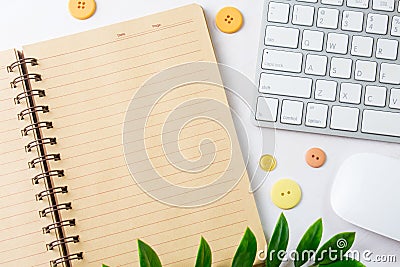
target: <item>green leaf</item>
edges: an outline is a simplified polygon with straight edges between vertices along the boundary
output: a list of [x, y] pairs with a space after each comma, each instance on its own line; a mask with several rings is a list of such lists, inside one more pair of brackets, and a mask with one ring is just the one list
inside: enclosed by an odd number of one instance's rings
[[157, 255], [153, 249], [148, 245], [140, 240], [138, 240], [138, 248], [140, 264], [140, 267], [162, 267], [161, 263]]
[[102, 267], [110, 267], [108, 265], [102, 264]]
[[318, 219], [313, 225], [312, 224], [303, 236], [296, 249], [296, 254], [297, 258], [294, 263], [294, 267], [299, 267], [305, 264], [315, 252], [318, 248], [320, 244], [322, 236], [323, 228], [322, 219]]
[[325, 265], [329, 263], [337, 261], [343, 259], [346, 252], [350, 249], [354, 242], [355, 238], [355, 232], [343, 232], [345, 233], [340, 233], [336, 235], [329, 240], [320, 248], [316, 254], [315, 260], [315, 264]]
[[206, 240], [202, 237], [200, 243], [197, 255], [196, 263], [195, 267], [211, 267], [212, 257], [211, 250], [209, 245]]
[[345, 258], [345, 259], [324, 265], [321, 266], [325, 267], [366, 267], [364, 264], [356, 260], [348, 258]]
[[247, 228], [242, 239], [233, 259], [232, 266], [233, 267], [252, 267], [256, 256], [257, 250], [257, 241], [255, 236], [252, 231], [248, 228]]
[[282, 253], [286, 253], [287, 248], [289, 239], [289, 230], [287, 221], [283, 213], [282, 213], [276, 225], [272, 236], [269, 244], [267, 252], [266, 267], [279, 267], [282, 261]]

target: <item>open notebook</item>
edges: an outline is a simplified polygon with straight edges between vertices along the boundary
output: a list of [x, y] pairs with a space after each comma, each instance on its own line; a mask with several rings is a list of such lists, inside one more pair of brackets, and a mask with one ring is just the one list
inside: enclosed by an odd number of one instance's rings
[[[212, 84], [184, 84], [167, 93], [168, 87], [192, 74], [206, 82], [210, 77], [209, 72], [189, 67], [174, 77], [161, 75], [151, 82], [154, 75], [173, 66], [189, 62], [216, 62], [203, 11], [198, 5], [190, 5], [178, 9], [74, 35], [23, 47], [23, 52], [7, 51], [0, 53], [0, 257], [0, 266], [49, 266], [84, 266], [138, 266], [137, 238], [154, 247], [164, 266], [193, 266], [201, 235], [209, 242], [213, 252], [213, 266], [229, 266], [246, 226], [256, 234], [260, 249], [264, 248], [265, 240], [253, 196], [249, 191], [249, 183], [240, 151], [232, 120], [223, 88]], [[154, 182], [158, 175], [171, 184], [179, 185], [184, 193], [178, 195]], [[222, 187], [204, 187], [224, 176], [229, 177], [221, 181], [233, 185], [226, 195]], [[198, 189], [185, 191], [185, 188], [198, 188], [205, 196], [201, 201], [191, 194]], [[224, 110], [208, 104], [207, 98], [226, 105]], [[162, 138], [172, 133], [176, 135], [175, 146]], [[195, 170], [184, 166], [201, 162], [203, 156], [207, 165], [198, 165]], [[182, 106], [178, 115], [171, 115], [180, 105], [192, 100], [191, 106]], [[163, 128], [169, 116], [175, 116], [175, 122], [169, 122], [169, 132]], [[171, 161], [164, 153], [178, 156]], [[153, 103], [157, 92], [162, 96]], [[182, 115], [186, 115], [186, 123], [182, 124]], [[214, 111], [216, 119], [208, 119]], [[216, 70], [210, 75], [220, 76]], [[221, 126], [219, 119], [226, 124]]]

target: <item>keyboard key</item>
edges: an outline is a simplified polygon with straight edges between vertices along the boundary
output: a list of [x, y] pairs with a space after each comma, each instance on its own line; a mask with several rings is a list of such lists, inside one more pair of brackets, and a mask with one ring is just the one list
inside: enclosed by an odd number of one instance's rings
[[354, 36], [353, 36], [351, 52], [352, 55], [366, 57], [370, 57], [372, 56], [373, 42], [374, 41], [372, 37]]
[[257, 98], [257, 106], [256, 119], [259, 120], [272, 122], [276, 122], [277, 118], [278, 106], [278, 99], [262, 97]]
[[333, 29], [337, 29], [339, 16], [339, 10], [335, 9], [325, 8], [319, 8], [318, 10], [317, 27], [324, 28]]
[[316, 3], [319, 1], [317, 0], [298, 0], [296, 1], [303, 2], [312, 3]]
[[[391, 33], [392, 36], [400, 36], [400, 17], [398, 16], [394, 16], [392, 20], [392, 24]], [[400, 5], [399, 3], [399, 7], [400, 9]]]
[[370, 110], [364, 110], [363, 115], [362, 126], [361, 131], [365, 133], [379, 134], [391, 136], [400, 137], [400, 113], [396, 113], [380, 111]]
[[330, 127], [332, 129], [348, 131], [356, 132], [358, 128], [359, 116], [360, 112], [358, 108], [343, 107], [339, 106], [334, 106], [333, 108], [332, 106], [332, 111]]
[[387, 15], [375, 14], [370, 13], [367, 17], [367, 21], [366, 32], [369, 33], [379, 34], [383, 35], [387, 33], [388, 23], [388, 17]]
[[344, 78], [350, 78], [351, 74], [352, 66], [352, 60], [348, 58], [341, 58], [333, 57], [331, 60], [331, 64], [330, 75], [331, 77]]
[[300, 125], [302, 121], [303, 107], [303, 102], [295, 101], [284, 100], [282, 105], [281, 118], [281, 122], [284, 123], [289, 124]]
[[343, 5], [343, 0], [322, 0], [321, 3], [323, 4], [330, 5], [339, 6]]
[[383, 83], [399, 85], [400, 83], [400, 74], [399, 76], [400, 70], [400, 65], [394, 64], [383, 63], [381, 64], [380, 77], [380, 82]]
[[306, 116], [306, 120], [305, 125], [307, 126], [321, 128], [325, 128], [327, 123], [328, 106], [323, 104], [309, 103], [308, 103], [307, 107]]
[[345, 103], [356, 104], [360, 104], [361, 100], [361, 96], [362, 86], [359, 84], [347, 83], [343, 83], [341, 84], [340, 97], [340, 102]]
[[364, 9], [367, 9], [369, 5], [369, 0], [347, 0], [347, 5], [348, 7], [352, 7]]
[[347, 53], [348, 49], [348, 35], [344, 34], [333, 33], [329, 33], [328, 35], [327, 46], [326, 51], [330, 53], [345, 54]]
[[299, 77], [270, 74], [262, 73], [261, 76], [259, 90], [262, 93], [290, 96], [304, 98], [310, 98], [311, 95], [312, 79]]
[[349, 11], [345, 10], [347, 11], [343, 11], [342, 28], [344, 30], [348, 31], [361, 32], [363, 28], [363, 26], [364, 14], [361, 12], [353, 11]]
[[303, 32], [302, 45], [302, 49], [306, 50], [317, 51], [322, 51], [324, 35], [324, 33], [319, 31], [308, 30], [304, 30]]
[[300, 73], [302, 66], [302, 53], [273, 50], [269, 49], [265, 49], [263, 56], [262, 68], [265, 69], [276, 70], [280, 71]]
[[389, 107], [395, 109], [400, 109], [400, 89], [391, 89], [390, 100], [389, 98], [390, 104], [389, 102]]
[[365, 105], [369, 106], [384, 107], [386, 104], [386, 93], [387, 89], [386, 87], [376, 86], [366, 86], [365, 100], [364, 103]]
[[265, 43], [267, 45], [280, 47], [297, 48], [299, 36], [299, 29], [290, 28], [273, 26], [267, 26], [266, 32]]
[[326, 56], [318, 55], [312, 55], [308, 54], [306, 60], [305, 73], [307, 74], [323, 76], [326, 74], [327, 64], [328, 59], [327, 58]]
[[387, 11], [394, 11], [394, 8], [395, 0], [372, 0], [373, 4], [372, 7], [374, 10]]
[[315, 95], [315, 99], [320, 100], [331, 101], [335, 101], [336, 99], [337, 86], [337, 82], [333, 81], [321, 80], [317, 80], [316, 83]]
[[382, 39], [378, 39], [377, 43], [376, 56], [378, 58], [395, 60], [397, 57], [399, 42], [396, 40]]
[[355, 80], [367, 81], [371, 81], [371, 82], [376, 80], [377, 64], [376, 62], [367, 61], [357, 60], [356, 63], [355, 76]]
[[270, 2], [269, 4], [268, 13], [267, 17], [268, 21], [272, 22], [283, 23], [287, 23], [289, 18], [289, 11], [290, 5], [285, 3]]
[[294, 5], [293, 12], [293, 16], [292, 23], [295, 25], [313, 26], [314, 16], [314, 7], [310, 6]]

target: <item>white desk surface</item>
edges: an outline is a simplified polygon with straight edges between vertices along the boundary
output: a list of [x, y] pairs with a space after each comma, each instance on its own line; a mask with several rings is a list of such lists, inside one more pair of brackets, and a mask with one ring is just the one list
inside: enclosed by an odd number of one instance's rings
[[[110, 24], [135, 18], [187, 4], [196, 2], [203, 6], [206, 14], [211, 34], [219, 62], [226, 64], [242, 72], [254, 81], [263, 0], [208, 0], [152, 0], [148, 1], [130, 0], [97, 0], [97, 12], [93, 17], [85, 21], [76, 20], [69, 15], [67, 6], [68, 0], [43, 0], [39, 1], [25, 0], [4, 1], [0, 10], [0, 50], [3, 50], [74, 33]], [[334, 234], [341, 231], [357, 231], [357, 237], [353, 249], [370, 250], [376, 255], [396, 255], [398, 263], [365, 263], [369, 266], [377, 267], [390, 266], [399, 266], [400, 256], [400, 243], [356, 227], [340, 219], [333, 211], [330, 204], [330, 188], [335, 174], [342, 161], [352, 154], [363, 152], [374, 152], [400, 158], [400, 145], [385, 143], [290, 132], [286, 131], [277, 131], [275, 138], [276, 147], [275, 154], [278, 161], [278, 168], [270, 174], [267, 180], [256, 194], [257, 202], [260, 214], [267, 237], [271, 236], [274, 225], [281, 211], [272, 204], [269, 195], [270, 189], [274, 182], [281, 178], [290, 178], [299, 182], [303, 191], [303, 199], [299, 206], [291, 210], [285, 212], [289, 222], [291, 236], [290, 247], [295, 247], [308, 226], [318, 218], [323, 217], [325, 229], [323, 238], [324, 242]], [[218, 10], [225, 6], [235, 6], [242, 11], [245, 21], [243, 28], [236, 34], [228, 35], [220, 32], [215, 26], [214, 18]], [[309, 148], [314, 146], [323, 148], [327, 152], [328, 160], [323, 168], [313, 169], [307, 166], [304, 160], [304, 154]], [[261, 141], [256, 127], [249, 125], [249, 135], [254, 137], [249, 144], [256, 147]], [[252, 160], [256, 161], [260, 157], [259, 153], [252, 153]], [[249, 120], [245, 114], [243, 120]], [[263, 151], [268, 154], [274, 151]], [[271, 131], [265, 128], [261, 131]]]

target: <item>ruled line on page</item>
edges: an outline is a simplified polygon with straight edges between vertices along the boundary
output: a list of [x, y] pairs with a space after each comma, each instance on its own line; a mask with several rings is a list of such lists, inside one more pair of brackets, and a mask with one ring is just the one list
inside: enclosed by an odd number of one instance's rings
[[[221, 218], [233, 215], [239, 213], [243, 212], [243, 210], [236, 210], [236, 211], [228, 213], [220, 214], [221, 215], [211, 217], [207, 220], [202, 220], [195, 223], [196, 224], [202, 223], [207, 221]], [[122, 242], [115, 243], [115, 244], [102, 247], [99, 247], [95, 249], [86, 251], [88, 253], [95, 251], [101, 250], [107, 248], [118, 246], [124, 243], [128, 243], [134, 241], [136, 241], [136, 238]], [[142, 225], [139, 227], [134, 229], [137, 230], [142, 227], [145, 227], [153, 224], [149, 223], [146, 225]], [[172, 230], [176, 230], [175, 228], [167, 231], [164, 231], [157, 234], [161, 234], [166, 232], [170, 232]], [[168, 251], [168, 252], [159, 255], [165, 255], [175, 251]], [[148, 236], [143, 236], [145, 237], [141, 237], [141, 238], [145, 238]], [[216, 241], [214, 240], [208, 240], [211, 241]], [[193, 226], [193, 223], [192, 225], [189, 226]]]
[[[138, 217], [137, 216], [137, 215], [134, 216], [125, 218], [112, 223], [102, 224], [97, 226], [93, 226], [86, 229], [85, 228], [81, 228], [83, 233], [84, 232], [89, 232], [94, 230], [100, 228], [111, 225], [115, 223], [115, 224], [123, 222], [132, 220]], [[172, 218], [168, 218], [151, 223], [155, 225], [157, 224], [169, 221], [176, 218], [176, 219], [184, 217], [190, 215], [196, 214], [202, 211], [206, 208], [202, 208], [199, 210], [193, 211], [183, 215], [176, 216]], [[233, 203], [237, 203], [242, 200], [241, 199], [237, 199], [228, 203], [223, 203], [218, 206], [219, 207], [223, 207], [229, 205]], [[142, 203], [142, 205], [144, 205], [155, 202], [152, 200]], [[159, 211], [164, 211], [168, 209], [167, 207], [166, 209], [161, 210]], [[140, 225], [139, 228], [141, 227]]]
[[[120, 210], [115, 210], [103, 213], [88, 217], [80, 219], [80, 221], [84, 221], [89, 220], [100, 217], [116, 213], [123, 211], [124, 211], [137, 207], [141, 206], [137, 204], [135, 204], [133, 205], [119, 209]], [[234, 189], [230, 192], [236, 192], [237, 190], [238, 189]], [[210, 197], [208, 196], [206, 199], [207, 199]], [[154, 201], [150, 203], [154, 203]]]
[[[115, 235], [123, 234], [125, 235], [132, 231], [136, 230], [137, 229], [133, 227], [133, 228], [109, 234], [109, 235], [102, 236], [91, 239], [86, 239], [85, 242], [92, 242], [105, 237], [109, 237]], [[233, 214], [231, 213], [229, 214], [225, 214], [216, 216], [209, 219], [193, 222], [180, 228], [182, 231], [182, 228], [188, 227], [209, 221], [223, 217], [225, 217]], [[234, 221], [222, 226], [218, 229], [209, 229], [203, 232], [202, 234], [216, 230], [221, 230], [222, 228], [226, 228], [234, 225], [239, 224], [246, 222], [246, 220], [241, 220], [239, 221]], [[164, 243], [177, 241], [183, 239], [200, 234], [200, 233], [197, 232], [189, 235], [185, 235], [181, 237], [169, 240], [169, 241], [153, 244], [153, 246], [157, 246], [162, 244]], [[147, 237], [152, 237], [176, 230], [176, 228], [171, 228], [169, 229], [153, 233], [150, 235], [141, 236], [141, 238], [145, 239]], [[132, 241], [134, 240], [136, 239], [132, 239]]]
[[99, 57], [110, 55], [113, 54], [117, 54], [122, 52], [126, 52], [130, 50], [140, 48], [138, 47], [146, 46], [152, 44], [153, 44], [170, 39], [183, 36], [191, 33], [195, 33], [196, 32], [192, 30], [187, 32], [171, 36], [168, 37], [163, 39], [159, 39], [146, 43], [138, 45], [127, 47], [129, 48], [120, 49], [113, 51], [97, 55], [90, 57], [88, 57], [81, 59], [69, 62], [64, 63], [59, 65], [54, 65], [47, 67], [41, 68], [41, 70], [46, 70], [59, 67], [64, 67], [64, 66], [88, 60], [100, 58]]
[[[111, 189], [104, 191], [96, 192], [96, 194], [94, 194], [78, 197], [80, 198], [74, 198], [74, 201], [77, 202], [82, 201], [82, 200], [94, 197], [98, 197], [99, 195], [106, 194], [125, 189], [130, 188], [135, 186], [133, 185], [129, 185], [131, 186], [125, 186], [113, 189]], [[99, 203], [95, 205], [82, 207], [83, 208], [76, 208], [73, 210], [78, 211], [85, 210], [103, 205], [109, 204], [110, 202], [119, 201], [122, 199], [134, 198], [143, 195], [147, 194], [146, 193], [141, 191], [139, 194], [137, 193], [121, 198], [111, 201], [110, 201]], [[199, 177], [194, 179], [190, 180], [193, 181], [199, 180], [204, 178], [203, 177]], [[97, 183], [95, 185], [108, 182], [108, 180]], [[210, 173], [209, 176], [211, 176], [219, 173], [217, 172], [213, 172], [215, 173]], [[160, 190], [165, 189], [165, 187], [161, 187], [156, 189], [154, 190]], [[185, 183], [186, 182], [180, 182], [175, 184], [180, 185], [181, 185]], [[91, 185], [88, 185], [84, 187], [79, 188], [81, 189], [85, 189]], [[152, 202], [147, 202], [142, 204], [149, 204]], [[154, 181], [154, 179], [150, 180], [146, 182]], [[231, 172], [228, 168], [227, 173]], [[125, 176], [125, 178], [129, 178], [127, 177]], [[118, 177], [119, 179], [122, 177]]]
[[[46, 80], [52, 80], [52, 79], [70, 75], [95, 69], [102, 67], [108, 66], [108, 65], [116, 63], [121, 63], [121, 62], [139, 58], [160, 52], [164, 52], [167, 50], [177, 48], [181, 46], [185, 46], [193, 43], [198, 42], [198, 40], [194, 40], [189, 42], [175, 45], [173, 46], [168, 47], [164, 47], [164, 48], [145, 53], [130, 57], [124, 57], [123, 59], [115, 60], [117, 61], [112, 61], [98, 65], [93, 66], [89, 68], [82, 69], [78, 69], [72, 72], [66, 72], [58, 75], [45, 77]], [[84, 60], [88, 60], [91, 58], [87, 58]], [[58, 67], [63, 65], [59, 65], [55, 67]]]
[[47, 57], [44, 57], [40, 58], [40, 61], [46, 60], [52, 58], [54, 58], [66, 55], [93, 49], [94, 48], [103, 46], [107, 46], [107, 45], [116, 43], [127, 40], [128, 39], [153, 33], [159, 33], [160, 30], [167, 30], [171, 28], [177, 27], [182, 25], [189, 24], [194, 22], [194, 21], [190, 19], [165, 26], [159, 30], [157, 30], [143, 31], [135, 34], [131, 34], [128, 38], [121, 39], [108, 42], [93, 46], [89, 46], [82, 49], [73, 50], [66, 53], [58, 54]]
[[50, 90], [58, 87], [62, 87], [77, 84], [88, 81], [94, 80], [98, 78], [101, 78], [115, 74], [120, 73], [124, 71], [129, 71], [146, 66], [158, 63], [161, 61], [165, 61], [173, 59], [176, 59], [176, 57], [181, 57], [200, 52], [200, 50], [194, 50], [189, 52], [162, 59], [137, 66], [132, 67], [112, 72], [108, 72], [107, 74], [104, 74], [97, 76], [81, 80], [55, 86], [49, 87], [45, 90]]
[[[218, 238], [214, 239], [212, 238], [207, 240], [210, 242], [214, 242], [225, 239], [226, 238], [232, 237], [236, 237], [242, 234], [242, 232], [238, 232], [230, 235], [226, 235], [223, 237]], [[139, 262], [135, 261], [128, 261], [130, 262], [122, 263], [121, 262], [120, 266], [131, 266]], [[160, 258], [162, 258], [162, 256], [167, 255], [175, 251], [176, 250], [173, 250], [166, 253], [159, 254]], [[188, 249], [196, 248], [198, 247], [197, 243], [196, 245], [192, 245], [185, 248]], [[232, 260], [231, 258], [227, 258], [215, 262], [213, 263], [223, 262], [228, 260]], [[225, 248], [214, 251], [214, 252], [226, 250], [230, 248], [230, 247], [226, 248]], [[188, 258], [178, 261], [179, 262], [187, 260], [192, 259], [192, 257], [190, 258]], [[121, 244], [132, 242], [132, 240], [128, 241], [130, 242], [121, 242]]]
[[[87, 99], [83, 101], [80, 101], [80, 103], [86, 103], [95, 100], [97, 100], [112, 96], [116, 96], [120, 94], [125, 95], [124, 93], [131, 92], [135, 91], [141, 87], [133, 87], [135, 88], [131, 88], [124, 90], [122, 90], [117, 93], [113, 92], [105, 95], [102, 95], [96, 94], [97, 97]], [[184, 98], [192, 95], [196, 95], [203, 94], [203, 93], [211, 91], [213, 89], [205, 89], [203, 90], [199, 90], [199, 91], [187, 94], [182, 94], [179, 98]], [[52, 111], [57, 110], [64, 108], [70, 108], [71, 103], [64, 104], [65, 102], [62, 104], [64, 105], [55, 106], [51, 108]], [[160, 93], [158, 92], [154, 92], [156, 93], [151, 93], [143, 96], [139, 96], [134, 99], [138, 100], [145, 98], [144, 99], [148, 97], [157, 95]], [[166, 103], [168, 102], [176, 100], [174, 99], [165, 99], [158, 102], [156, 103], [161, 104]], [[120, 102], [116, 104], [119, 104], [126, 103], [131, 101], [131, 99]], [[109, 105], [108, 106], [104, 106], [101, 108], [104, 108], [113, 105]], [[58, 119], [63, 117], [56, 117], [53, 119]], [[189, 74], [193, 74], [195, 73], [191, 73]], [[92, 111], [94, 110], [90, 110], [88, 111]], [[76, 114], [72, 114], [70, 115], [74, 115]], [[157, 83], [152, 83], [155, 84]]]
[[[78, 115], [94, 111], [98, 111], [100, 109], [98, 108], [92, 108], [90, 109], [85, 110], [81, 110], [78, 112], [72, 113], [68, 115], [60, 116], [52, 118], [54, 120], [55, 120], [71, 116], [76, 115]], [[109, 105], [105, 105], [101, 107], [101, 109], [105, 109], [109, 107], [114, 107], [115, 105], [122, 104], [126, 104], [130, 102], [132, 100], [128, 99], [130, 100], [123, 100], [116, 103], [110, 103]], [[166, 114], [170, 112], [170, 110], [168, 110], [161, 112], [152, 114], [152, 116]], [[204, 101], [199, 101], [194, 105], [198, 105], [206, 103], [209, 100], [202, 100]], [[191, 93], [185, 96], [197, 95], [199, 93]], [[147, 117], [141, 117], [134, 120], [139, 120]], [[104, 117], [95, 117], [96, 119], [100, 119]], [[152, 107], [150, 106], [145, 106], [141, 108], [148, 107]], [[160, 104], [163, 102], [159, 102]], [[93, 120], [89, 120], [87, 121], [91, 121]], [[179, 97], [182, 98], [184, 97]]]
[[[188, 235], [184, 237], [183, 238], [185, 238], [195, 236], [216, 230], [220, 230], [224, 228], [238, 224], [240, 224], [245, 222], [247, 221], [241, 221], [239, 222], [230, 224], [222, 226], [218, 229], [214, 229], [198, 232]], [[117, 257], [126, 254], [135, 253], [131, 251], [123, 253], [121, 253], [114, 256]], [[105, 260], [111, 258], [112, 258], [112, 256], [104, 258], [96, 259], [96, 261], [100, 261]], [[178, 241], [182, 238], [175, 238], [177, 239], [172, 239], [166, 242], [171, 242]], [[158, 243], [160, 244], [152, 244], [152, 246], [157, 246], [163, 243]], [[93, 262], [89, 262], [89, 263], [93, 263], [94, 261]]]

